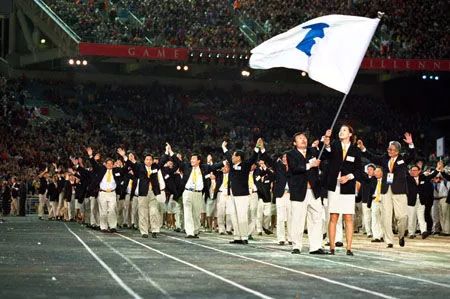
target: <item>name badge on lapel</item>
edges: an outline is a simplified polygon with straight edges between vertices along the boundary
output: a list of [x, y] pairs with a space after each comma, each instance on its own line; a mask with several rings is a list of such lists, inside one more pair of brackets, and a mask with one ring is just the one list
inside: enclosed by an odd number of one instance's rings
[[387, 184], [392, 184], [394, 179], [394, 174], [392, 173], [388, 173], [387, 176]]
[[154, 169], [150, 172], [153, 174], [157, 173], [158, 171], [158, 169]]
[[271, 182], [269, 181], [271, 180], [267, 180], [263, 183], [267, 183], [266, 184]]
[[165, 177], [164, 178], [164, 179], [168, 179], [170, 177], [167, 173]]
[[236, 170], [241, 170], [241, 166], [240, 165], [236, 165], [232, 167]]
[[115, 176], [120, 176], [120, 173], [115, 173]]
[[205, 179], [206, 179], [210, 178], [210, 174], [206, 174], [208, 175], [205, 175]]
[[400, 165], [404, 164], [404, 161], [402, 160], [400, 160], [396, 162], [398, 163], [396, 164]]
[[421, 181], [420, 184], [421, 185], [425, 183], [424, 181]]
[[258, 181], [262, 178], [258, 175], [255, 179], [257, 180], [255, 181]]
[[355, 157], [351, 156], [347, 156], [346, 159], [346, 161], [353, 162], [355, 161]]

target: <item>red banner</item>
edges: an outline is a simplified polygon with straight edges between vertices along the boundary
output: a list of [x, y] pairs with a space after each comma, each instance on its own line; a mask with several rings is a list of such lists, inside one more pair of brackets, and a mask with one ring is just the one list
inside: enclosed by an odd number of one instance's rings
[[433, 71], [440, 72], [438, 71], [446, 72], [450, 72], [450, 60], [437, 60], [415, 59], [395, 59], [373, 58], [365, 58], [362, 63], [361, 68], [367, 70], [382, 70], [405, 71]]
[[188, 49], [184, 48], [158, 48], [142, 46], [126, 45], [113, 45], [89, 43], [79, 43], [79, 54], [83, 56], [94, 56], [115, 57], [132, 58], [154, 60], [163, 60], [184, 61], [188, 61]]

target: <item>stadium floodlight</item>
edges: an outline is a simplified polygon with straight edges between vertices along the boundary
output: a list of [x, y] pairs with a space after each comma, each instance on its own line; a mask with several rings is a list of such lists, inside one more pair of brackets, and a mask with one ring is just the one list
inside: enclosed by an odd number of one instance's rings
[[435, 80], [439, 80], [439, 76], [435, 76], [434, 80], [435, 78]]
[[424, 80], [426, 80], [427, 76], [425, 75], [423, 75], [422, 78]]
[[199, 55], [201, 58], [203, 55], [202, 51]]
[[87, 66], [88, 63], [87, 60], [83, 60], [82, 63], [83, 66]]
[[431, 75], [430, 74], [429, 79], [433, 79], [433, 76]]
[[181, 66], [179, 65], [175, 68], [179, 71], [181, 70]]
[[218, 54], [217, 53], [216, 58], [220, 58], [220, 54]]
[[212, 56], [212, 54], [209, 54], [208, 57], [211, 58]]
[[46, 43], [46, 39], [42, 38], [40, 41], [41, 44], [45, 44]]
[[81, 61], [80, 60], [76, 60], [76, 65], [81, 65]]
[[247, 56], [246, 54], [245, 59], [248, 60], [249, 58], [248, 54]]
[[183, 68], [184, 71], [188, 71], [189, 69], [189, 68], [186, 64]]
[[75, 59], [69, 59], [68, 62], [71, 66], [72, 65], [75, 63], [74, 60]]
[[246, 70], [242, 70], [241, 75], [244, 77], [249, 77], [250, 76], [250, 72]]
[[190, 56], [193, 57], [194, 57], [194, 53], [191, 53]]
[[227, 59], [231, 57], [230, 56], [228, 53], [226, 56]]

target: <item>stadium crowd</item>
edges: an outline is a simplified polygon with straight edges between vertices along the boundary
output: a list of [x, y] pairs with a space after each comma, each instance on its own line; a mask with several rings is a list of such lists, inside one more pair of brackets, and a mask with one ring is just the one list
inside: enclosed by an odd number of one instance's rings
[[[62, 82], [32, 81], [23, 78], [12, 81], [1, 77], [0, 94], [2, 105], [0, 159], [0, 176], [2, 180], [2, 209], [4, 214], [20, 214], [20, 194], [37, 193], [40, 199], [39, 216], [44, 218], [44, 206], [48, 209], [50, 219], [77, 220], [95, 228], [117, 230], [114, 220], [105, 220], [106, 211], [101, 203], [117, 186], [106, 176], [100, 183], [100, 193], [108, 193], [105, 198], [97, 198], [97, 193], [88, 193], [91, 177], [102, 173], [101, 158], [116, 157], [114, 172], [129, 179], [116, 181], [119, 195], [114, 212], [118, 215], [119, 227], [139, 227], [143, 236], [151, 232], [155, 238], [163, 224], [179, 231], [186, 229], [189, 237], [198, 237], [199, 229], [195, 215], [202, 210], [202, 226], [222, 232], [224, 211], [214, 224], [219, 206], [213, 187], [205, 192], [204, 205], [194, 211], [184, 210], [189, 219], [182, 221], [184, 199], [183, 190], [169, 187], [172, 183], [166, 179], [174, 175], [183, 179], [183, 173], [189, 173], [187, 157], [210, 156], [217, 162], [228, 152], [227, 143], [233, 144], [236, 149], [256, 147], [262, 155], [254, 172], [263, 171], [269, 185], [260, 185], [258, 175], [251, 176], [258, 191], [277, 184], [276, 174], [284, 153], [292, 147], [292, 135], [298, 131], [305, 132], [295, 137], [310, 136], [309, 143], [323, 139], [323, 134], [339, 102], [339, 98], [319, 96], [300, 97], [293, 93], [277, 94], [243, 91], [236, 87], [230, 92], [218, 89], [200, 89], [191, 91], [155, 83], [148, 87], [118, 87], [87, 84], [72, 86]], [[405, 130], [411, 130], [415, 136], [426, 132], [431, 122], [392, 111], [383, 101], [366, 97], [352, 96], [344, 109], [341, 120], [352, 124], [360, 130], [351, 132], [365, 141], [358, 146], [362, 152], [368, 147], [383, 153], [390, 140], [398, 140]], [[433, 232], [448, 234], [448, 201], [446, 192], [448, 175], [442, 166], [428, 158], [431, 154], [426, 135], [423, 140], [415, 139], [414, 145], [410, 135], [405, 135], [405, 142], [414, 147], [414, 157], [406, 160], [411, 169], [401, 168], [412, 175], [425, 171], [420, 177], [428, 186], [444, 186], [435, 189], [434, 196], [428, 193], [423, 211], [404, 207], [402, 214], [411, 213], [410, 219], [417, 219], [423, 239]], [[256, 206], [250, 207], [253, 232], [271, 234], [275, 228], [280, 243], [292, 242], [289, 236], [281, 239], [280, 223], [270, 217], [281, 212], [270, 187], [267, 193], [257, 192]], [[164, 174], [151, 180], [155, 198], [147, 198], [150, 202], [150, 219], [142, 220], [138, 205], [132, 208], [131, 198], [138, 178], [142, 181], [152, 175], [140, 177], [142, 170], [137, 157], [159, 160], [150, 166]], [[44, 117], [37, 110], [26, 105], [29, 100], [37, 97], [45, 99], [49, 105], [59, 106], [64, 112], [64, 118]], [[356, 231], [361, 230], [378, 242], [383, 236], [373, 237], [364, 201], [359, 201], [354, 218]], [[193, 201], [197, 201], [195, 177], [184, 183]], [[201, 170], [213, 173], [211, 183], [221, 174], [217, 173], [217, 164], [210, 164]], [[241, 223], [230, 214], [227, 232]], [[364, 180], [358, 172], [358, 184], [376, 188]], [[409, 237], [415, 237], [415, 224], [409, 224]], [[336, 239], [336, 244], [342, 244], [342, 233], [338, 227]], [[362, 162], [377, 161], [375, 157], [362, 155]], [[237, 242], [246, 241], [248, 236], [235, 236]], [[351, 239], [347, 234], [347, 247], [351, 254]], [[401, 218], [398, 225], [405, 230], [405, 219]], [[334, 158], [328, 157], [332, 160], [321, 167], [332, 167]], [[158, 192], [166, 187], [167, 198]], [[169, 144], [174, 144], [179, 153], [175, 154]], [[351, 225], [348, 217], [344, 217], [347, 228]], [[136, 196], [144, 196], [139, 186]], [[392, 237], [388, 236], [387, 244], [392, 246]], [[229, 165], [237, 162], [230, 156]], [[330, 224], [339, 221], [332, 216]], [[323, 204], [332, 210], [332, 204]], [[325, 222], [321, 231], [326, 232]]]
[[247, 50], [252, 49], [251, 44], [244, 36], [239, 27], [244, 25], [254, 31], [258, 43], [315, 17], [328, 14], [344, 14], [375, 17], [378, 11], [384, 11], [386, 14], [368, 51], [368, 57], [407, 58], [449, 58], [448, 37], [449, 23], [446, 14], [446, 1], [433, 1], [407, 0], [387, 1], [383, 0], [371, 1], [317, 0], [313, 1], [295, 0], [284, 1], [278, 0], [269, 1], [255, 0], [197, 0], [193, 1], [177, 0], [170, 1], [150, 0], [137, 1], [127, 0], [104, 1], [100, 0], [44, 0], [48, 5], [76, 32], [87, 41], [102, 43], [149, 44], [160, 46], [174, 46], [196, 48]]

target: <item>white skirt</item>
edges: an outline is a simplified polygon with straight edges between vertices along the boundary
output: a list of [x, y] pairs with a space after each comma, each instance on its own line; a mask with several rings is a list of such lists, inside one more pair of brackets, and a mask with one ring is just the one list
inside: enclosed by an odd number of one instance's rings
[[355, 204], [356, 196], [353, 194], [340, 194], [340, 185], [338, 184], [335, 191], [328, 191], [329, 213], [342, 214], [355, 214]]

